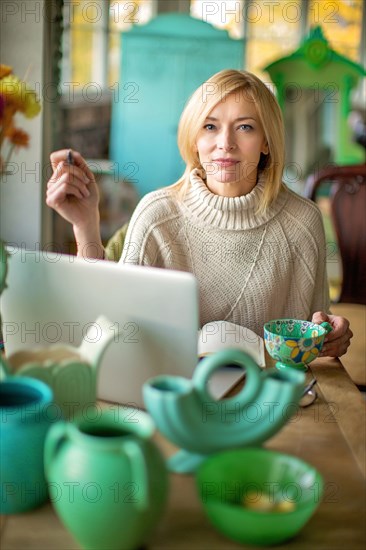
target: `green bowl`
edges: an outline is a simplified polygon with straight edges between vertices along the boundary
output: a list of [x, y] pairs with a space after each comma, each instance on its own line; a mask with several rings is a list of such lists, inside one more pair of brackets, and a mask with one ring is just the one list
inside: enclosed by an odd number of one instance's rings
[[[323, 479], [315, 468], [296, 457], [260, 448], [227, 451], [210, 457], [201, 465], [196, 474], [196, 480], [200, 498], [206, 513], [213, 526], [225, 536], [240, 543], [267, 545], [280, 543], [295, 536], [314, 513], [320, 502], [323, 492]], [[242, 504], [245, 497], [251, 505], [259, 502], [265, 495], [272, 509], [268, 511], [258, 511]], [[290, 503], [291, 511], [275, 511], [278, 501]]]

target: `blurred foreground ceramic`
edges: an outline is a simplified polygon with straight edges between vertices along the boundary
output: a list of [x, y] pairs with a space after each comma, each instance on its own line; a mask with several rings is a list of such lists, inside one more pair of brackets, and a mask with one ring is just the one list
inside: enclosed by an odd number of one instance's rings
[[0, 413], [1, 417], [0, 434], [0, 514], [13, 514], [23, 512], [39, 506], [47, 499], [48, 493], [44, 472], [44, 464], [43, 459], [45, 438], [53, 417], [52, 391], [47, 385], [40, 381], [30, 378], [10, 377], [0, 382]]
[[5, 244], [0, 238], [0, 295], [6, 287], [6, 280], [8, 269], [8, 257], [9, 255], [6, 249]]
[[223, 534], [234, 541], [244, 544], [269, 545], [281, 543], [296, 535], [314, 513], [321, 500], [323, 492], [323, 479], [315, 468], [296, 457], [269, 450], [249, 448], [224, 452], [211, 457], [198, 469], [196, 477], [198, 492], [205, 511], [211, 523]]
[[59, 409], [59, 416], [68, 419], [82, 412], [95, 403], [98, 373], [102, 358], [108, 346], [114, 338], [118, 338], [118, 333], [113, 329], [114, 325], [105, 316], [99, 316], [95, 322], [91, 324], [90, 330], [97, 328], [98, 339], [87, 332], [81, 345], [77, 348], [64, 344], [56, 344], [40, 348], [19, 351], [9, 356], [6, 363], [2, 365], [0, 375], [5, 376], [9, 374], [20, 376], [34, 377], [47, 383], [53, 389], [55, 402]]
[[[191, 380], [175, 376], [160, 376], [150, 379], [144, 384], [143, 393], [145, 405], [155, 422], [160, 432], [182, 450], [170, 458], [168, 464], [170, 470], [177, 472], [192, 472], [209, 454], [229, 448], [258, 445], [279, 431], [297, 410], [304, 386], [304, 374], [293, 370], [281, 372], [275, 369], [261, 370], [251, 356], [240, 350], [232, 348], [223, 350], [205, 358], [198, 364]], [[207, 388], [208, 382], [213, 373], [226, 365], [238, 365], [246, 371], [245, 385], [238, 394], [220, 401], [215, 400], [210, 394]]]
[[165, 504], [168, 486], [167, 473], [164, 461], [158, 449], [151, 439], [154, 431], [154, 426], [149, 416], [139, 410], [122, 407], [116, 407], [111, 410], [103, 410], [94, 421], [82, 416], [71, 423], [60, 422], [51, 429], [47, 438], [45, 452], [46, 475], [50, 485], [50, 493], [52, 502], [63, 523], [83, 548], [99, 550], [105, 548], [112, 550], [127, 550], [136, 548], [145, 543], [162, 514]]
[[267, 322], [264, 326], [264, 335], [265, 345], [268, 352], [273, 359], [277, 360], [276, 367], [279, 370], [291, 368], [306, 371], [308, 362], [309, 363], [318, 357], [323, 345], [325, 337], [332, 329], [332, 326], [326, 322], [318, 324], [303, 320], [287, 319], [278, 319]]

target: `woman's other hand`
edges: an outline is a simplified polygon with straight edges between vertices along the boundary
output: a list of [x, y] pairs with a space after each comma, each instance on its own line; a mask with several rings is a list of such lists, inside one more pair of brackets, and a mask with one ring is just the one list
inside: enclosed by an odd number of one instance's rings
[[320, 356], [340, 357], [345, 354], [350, 344], [350, 341], [353, 336], [353, 334], [349, 327], [349, 322], [346, 318], [329, 314], [320, 311], [314, 313], [312, 317], [312, 322], [319, 324], [326, 322], [330, 323], [333, 328], [333, 330], [326, 335], [323, 347]]

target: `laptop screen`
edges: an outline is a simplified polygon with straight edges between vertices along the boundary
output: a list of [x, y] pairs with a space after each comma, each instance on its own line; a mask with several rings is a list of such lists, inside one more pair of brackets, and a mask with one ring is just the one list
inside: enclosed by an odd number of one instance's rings
[[18, 351], [48, 346], [70, 346], [77, 349], [85, 338], [97, 347], [101, 335], [97, 320], [100, 315], [106, 316], [115, 335], [104, 355], [99, 368], [98, 385], [98, 397], [114, 402], [128, 403], [143, 406], [141, 385], [147, 378], [160, 374], [170, 374], [191, 377], [197, 362], [198, 298], [197, 281], [192, 274], [177, 271], [138, 266], [125, 266], [111, 262], [81, 258], [42, 251], [31, 251], [13, 247], [10, 252], [7, 286], [2, 295], [0, 308], [5, 352], [8, 357]]

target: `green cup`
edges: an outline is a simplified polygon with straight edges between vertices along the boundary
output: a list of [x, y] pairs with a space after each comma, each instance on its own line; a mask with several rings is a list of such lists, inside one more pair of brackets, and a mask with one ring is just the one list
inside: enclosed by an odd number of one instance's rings
[[289, 368], [293, 368], [304, 371], [308, 370], [306, 365], [318, 357], [323, 345], [325, 336], [332, 330], [332, 326], [326, 322], [319, 324], [303, 320], [289, 319], [275, 319], [264, 324], [264, 339], [266, 348], [271, 357], [277, 360], [276, 368], [280, 370], [285, 370]]
[[104, 547], [112, 550], [137, 548], [146, 541], [163, 512], [167, 494], [168, 480], [164, 461], [159, 451], [151, 439], [154, 431], [154, 425], [148, 416], [140, 411], [117, 406], [114, 410], [99, 410], [98, 418], [91, 420], [81, 416], [72, 423], [60, 423], [51, 429], [46, 441], [45, 456], [46, 476], [48, 480], [51, 499], [56, 510], [64, 524], [83, 548], [99, 550]]

